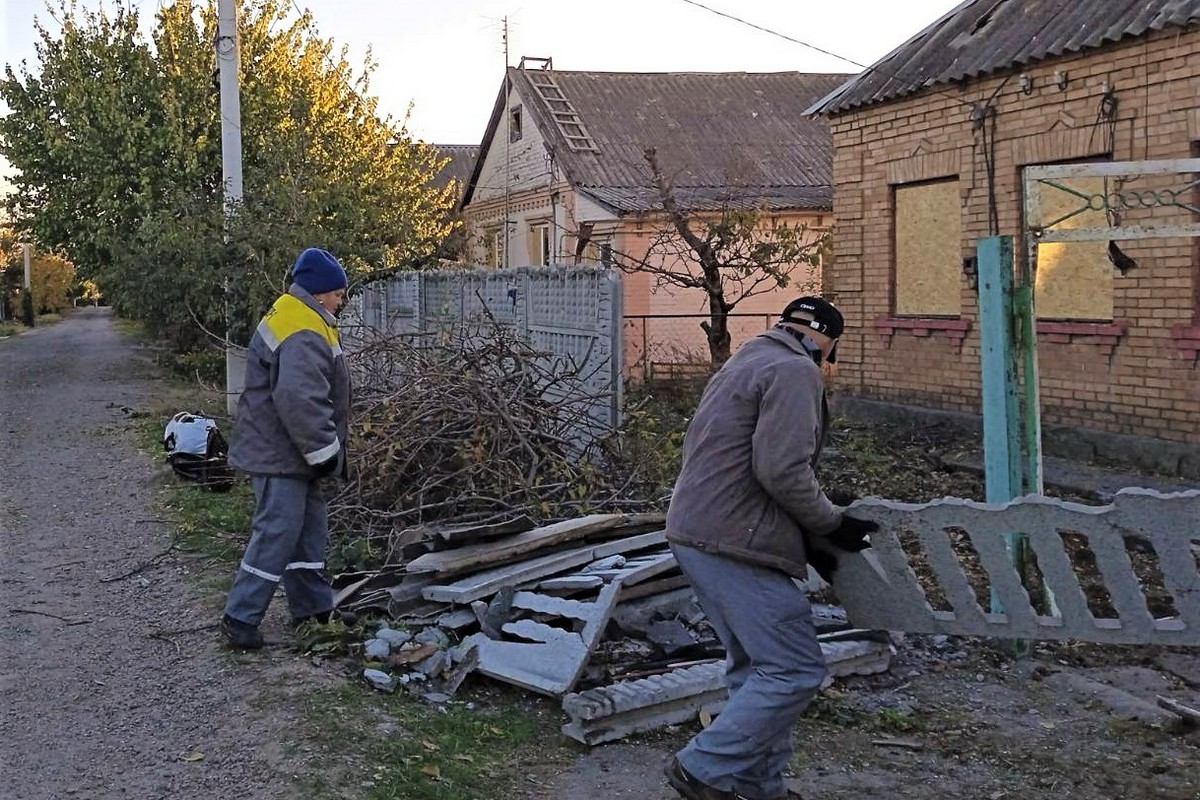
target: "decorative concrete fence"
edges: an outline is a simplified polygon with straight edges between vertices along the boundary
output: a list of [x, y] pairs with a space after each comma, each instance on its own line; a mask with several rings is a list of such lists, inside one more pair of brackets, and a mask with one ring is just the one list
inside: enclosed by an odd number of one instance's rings
[[[1200, 646], [1200, 490], [1166, 494], [1146, 489], [1121, 489], [1110, 506], [1094, 507], [1033, 495], [998, 506], [951, 498], [917, 506], [871, 498], [855, 502], [854, 513], [880, 523], [867, 552], [842, 558], [833, 586], [851, 621], [858, 627], [912, 632], [972, 635], [1012, 639], [1071, 639], [1094, 642]], [[1006, 533], [1025, 533], [1032, 555], [1024, 582], [1009, 553]], [[1001, 613], [990, 612], [988, 598], [994, 595], [1000, 602]]]

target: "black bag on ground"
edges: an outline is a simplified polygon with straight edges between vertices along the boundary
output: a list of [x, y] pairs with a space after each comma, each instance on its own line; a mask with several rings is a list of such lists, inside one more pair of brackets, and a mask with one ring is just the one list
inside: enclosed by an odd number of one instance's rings
[[230, 490], [235, 482], [234, 474], [227, 461], [228, 446], [215, 421], [209, 418], [187, 412], [181, 412], [173, 417], [166, 427], [163, 440], [168, 462], [179, 476], [198, 483], [211, 491], [224, 492]]

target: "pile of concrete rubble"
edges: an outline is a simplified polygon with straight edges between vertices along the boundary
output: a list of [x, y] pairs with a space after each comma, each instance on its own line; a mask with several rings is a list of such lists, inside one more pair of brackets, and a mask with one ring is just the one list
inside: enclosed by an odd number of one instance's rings
[[[717, 712], [724, 702], [723, 652], [666, 544], [662, 514], [598, 514], [537, 527], [525, 517], [501, 524], [414, 529], [401, 533], [402, 562], [379, 572], [342, 577], [338, 605], [387, 616], [364, 645], [366, 680], [388, 692], [402, 686], [434, 702], [448, 700], [472, 671], [559, 699], [568, 718], [564, 733], [590, 745]], [[814, 617], [832, 678], [887, 670], [894, 650], [886, 632], [854, 630], [836, 606], [814, 606]]]

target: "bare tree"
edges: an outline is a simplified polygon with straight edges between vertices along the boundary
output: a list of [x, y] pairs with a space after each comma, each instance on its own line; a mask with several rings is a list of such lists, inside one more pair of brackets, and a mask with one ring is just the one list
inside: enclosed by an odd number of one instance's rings
[[791, 224], [778, 220], [763, 207], [749, 204], [746, 191], [739, 196], [733, 189], [718, 209], [710, 212], [690, 211], [683, 208], [670, 181], [664, 175], [654, 147], [643, 151], [665, 215], [662, 228], [656, 232], [643, 259], [624, 253], [613, 253], [615, 264], [625, 272], [653, 274], [658, 285], [701, 289], [707, 294], [709, 317], [699, 324], [705, 333], [712, 363], [717, 366], [729, 358], [732, 344], [727, 319], [739, 303], [749, 297], [798, 283], [809, 289], [814, 282], [815, 270], [828, 235], [799, 223]]

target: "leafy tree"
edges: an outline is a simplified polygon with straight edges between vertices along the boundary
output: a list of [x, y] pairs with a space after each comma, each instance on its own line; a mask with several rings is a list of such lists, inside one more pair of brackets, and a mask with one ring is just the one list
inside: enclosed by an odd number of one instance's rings
[[713, 365], [720, 365], [729, 358], [732, 344], [727, 319], [741, 301], [753, 296], [798, 283], [804, 289], [815, 288], [815, 269], [827, 244], [827, 235], [811, 230], [804, 225], [779, 221], [763, 208], [745, 208], [744, 198], [731, 196], [720, 210], [710, 213], [691, 212], [682, 207], [669, 180], [663, 175], [654, 147], [644, 151], [651, 178], [663, 206], [663, 225], [654, 234], [645, 256], [640, 258], [614, 252], [614, 262], [622, 271], [650, 273], [660, 285], [703, 290], [707, 296], [709, 316], [702, 324]]
[[37, 313], [59, 313], [71, 305], [70, 292], [74, 282], [74, 266], [59, 254], [38, 252], [31, 255], [30, 272], [31, 293], [32, 303]]
[[370, 92], [371, 60], [356, 72], [341, 52], [314, 31], [311, 14], [288, 20], [291, 4], [282, 0], [242, 0], [239, 20], [244, 200], [231, 221], [225, 215], [220, 154], [220, 114], [212, 49], [217, 23], [215, 1], [181, 0], [161, 6], [150, 43], [139, 34], [137, 8], [118, 2], [112, 11], [84, 12], [62, 2], [60, 36], [40, 27], [36, 64], [0, 79], [0, 93], [13, 111], [0, 122], [0, 150], [19, 171], [10, 205], [15, 224], [46, 248], [60, 248], [120, 311], [142, 320], [183, 351], [202, 347], [208, 331], [223, 332], [228, 308], [235, 339], [245, 339], [252, 323], [283, 285], [287, 268], [303, 246], [323, 246], [340, 256], [353, 276], [376, 275], [428, 261], [453, 228], [451, 191], [431, 188], [430, 180], [441, 165], [435, 150], [411, 139], [402, 123], [380, 117]]
[[18, 244], [13, 228], [6, 223], [0, 221], [0, 320], [12, 319], [19, 314], [19, 297], [24, 281], [23, 254]]

